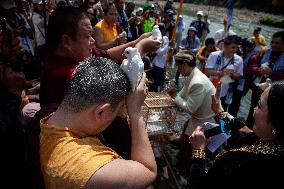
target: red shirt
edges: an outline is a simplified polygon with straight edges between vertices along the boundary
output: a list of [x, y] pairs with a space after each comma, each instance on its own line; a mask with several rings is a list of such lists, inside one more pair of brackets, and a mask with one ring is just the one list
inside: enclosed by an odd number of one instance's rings
[[[43, 66], [42, 74], [41, 78], [40, 97], [40, 101], [41, 107], [43, 107], [48, 104], [55, 103], [61, 103], [62, 100], [64, 96], [64, 94], [67, 89], [68, 88], [71, 77], [78, 64], [78, 62], [73, 60], [73, 59], [66, 57], [62, 57], [54, 55], [48, 55], [45, 60]], [[93, 50], [93, 56], [100, 57], [110, 58], [109, 54], [104, 50], [103, 50], [95, 48]]]

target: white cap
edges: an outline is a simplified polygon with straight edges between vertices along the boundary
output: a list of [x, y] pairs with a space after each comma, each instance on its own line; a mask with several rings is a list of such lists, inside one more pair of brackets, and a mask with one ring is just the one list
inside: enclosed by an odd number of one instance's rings
[[16, 6], [15, 1], [13, 0], [1, 0], [0, 2], [0, 6], [5, 9], [8, 10], [12, 8], [15, 8]]
[[137, 10], [137, 12], [142, 11], [143, 11], [143, 8], [141, 7], [140, 6]]
[[33, 0], [32, 2], [36, 4], [42, 4], [42, 0]]
[[203, 11], [198, 11], [196, 14], [196, 15], [200, 15], [203, 16]]

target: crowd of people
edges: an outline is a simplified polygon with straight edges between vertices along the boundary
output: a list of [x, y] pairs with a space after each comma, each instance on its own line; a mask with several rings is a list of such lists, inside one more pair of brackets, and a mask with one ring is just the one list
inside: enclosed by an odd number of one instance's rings
[[[273, 33], [270, 47], [260, 33], [262, 28], [256, 28], [252, 35], [244, 39], [238, 37], [224, 18], [224, 27], [217, 31], [213, 38], [207, 36], [210, 31], [210, 21], [202, 10], [198, 11], [189, 28], [185, 27], [183, 16], [177, 13], [173, 0], [167, 0], [164, 8], [158, 2], [152, 3], [147, 0], [142, 7], [137, 7], [133, 2], [99, 0], [72, 1], [66, 0], [2, 0], [0, 4], [0, 135], [2, 154], [1, 158], [2, 184], [11, 188], [100, 188], [146, 188], [154, 182], [157, 175], [157, 167], [154, 154], [147, 134], [141, 108], [148, 91], [167, 91], [180, 110], [188, 113], [191, 117], [184, 125], [182, 137], [185, 138], [181, 153], [190, 154], [181, 160], [190, 162], [187, 172], [189, 185], [194, 188], [203, 188], [209, 185], [220, 187], [217, 182], [218, 178], [224, 178], [226, 185], [246, 177], [252, 183], [251, 176], [256, 174], [265, 183], [277, 183], [273, 178], [279, 178], [275, 170], [281, 171], [284, 166], [284, 144], [281, 113], [278, 108], [283, 105], [284, 75], [284, 30]], [[205, 122], [219, 122], [223, 119], [236, 117], [239, 110], [241, 98], [250, 90], [252, 91], [250, 111], [244, 128], [232, 136], [228, 151], [218, 155], [216, 161], [208, 172], [205, 171], [206, 139], [204, 131], [200, 126]], [[137, 48], [145, 64], [145, 72], [136, 90], [131, 90], [129, 79], [119, 66], [125, 58], [123, 52], [128, 47]], [[176, 68], [175, 86], [166, 87], [167, 74], [170, 68], [168, 62], [175, 62]], [[159, 27], [162, 37], [161, 41], [151, 38], [152, 30], [155, 25]], [[187, 29], [186, 36], [181, 35]], [[184, 76], [184, 82], [179, 78]]]

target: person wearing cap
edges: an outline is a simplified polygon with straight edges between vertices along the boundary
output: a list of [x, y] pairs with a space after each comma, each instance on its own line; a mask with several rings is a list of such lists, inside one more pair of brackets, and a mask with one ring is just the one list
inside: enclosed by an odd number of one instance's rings
[[168, 9], [165, 13], [165, 18], [163, 22], [164, 23], [166, 27], [166, 31], [167, 35], [168, 36], [170, 41], [171, 41], [173, 35], [173, 31], [175, 26], [175, 22], [174, 15], [176, 14], [172, 9]]
[[144, 8], [140, 7], [136, 10], [135, 16], [136, 14], [137, 19], [139, 20], [137, 24], [138, 31], [138, 35], [139, 37], [142, 33], [143, 35], [143, 22], [142, 24], [143, 16], [143, 9]]
[[143, 29], [144, 33], [147, 32], [152, 32], [153, 28], [154, 25], [159, 23], [159, 18], [156, 10], [154, 4], [151, 4], [150, 8], [146, 9], [142, 9], [144, 10], [144, 18], [142, 22], [143, 24]]
[[188, 170], [190, 165], [190, 159], [192, 147], [188, 142], [188, 138], [196, 128], [197, 126], [201, 125], [205, 122], [214, 122], [214, 114], [211, 108], [211, 96], [215, 94], [216, 91], [213, 85], [206, 75], [201, 72], [196, 66], [196, 58], [190, 51], [181, 49], [174, 57], [175, 59], [176, 65], [181, 75], [185, 77], [184, 85], [180, 92], [176, 94], [175, 88], [169, 89], [168, 91], [169, 95], [173, 98], [177, 106], [182, 110], [190, 114], [190, 117], [184, 125], [183, 132], [180, 138], [175, 139], [174, 137], [168, 139], [171, 140], [180, 140], [181, 144], [180, 165]]
[[266, 48], [266, 40], [264, 36], [260, 34], [260, 33], [262, 29], [263, 28], [259, 27], [255, 29], [254, 28], [253, 36], [251, 36], [251, 38], [256, 44], [256, 50], [261, 52], [265, 52]]
[[186, 38], [184, 38], [181, 42], [181, 46], [180, 48], [186, 49], [193, 53], [194, 54], [196, 54], [200, 47], [200, 40], [196, 35], [197, 31], [196, 28], [191, 26], [192, 27], [189, 27]]
[[173, 98], [178, 107], [192, 115], [186, 128], [184, 128], [184, 133], [190, 136], [197, 126], [207, 121], [213, 121], [214, 114], [211, 109], [211, 96], [215, 94], [216, 91], [214, 86], [207, 76], [200, 71], [196, 66], [196, 58], [190, 51], [181, 49], [174, 57], [175, 59], [176, 65], [181, 75], [185, 77], [184, 86], [181, 91], [177, 94], [173, 93], [176, 91], [171, 91], [170, 94]]
[[176, 41], [175, 48], [178, 53], [180, 46], [182, 38], [182, 34], [185, 28], [185, 25], [183, 20], [183, 16], [180, 14], [178, 19], [178, 23], [176, 33]]
[[203, 15], [203, 11], [198, 11], [196, 14], [196, 19], [191, 22], [190, 25], [191, 26], [196, 28], [196, 34], [199, 39], [202, 37], [202, 32], [205, 28], [206, 30], [206, 24], [202, 19]]
[[174, 7], [173, 6], [173, 0], [167, 0], [166, 4], [165, 5], [164, 10], [163, 11], [165, 15], [167, 11], [168, 10], [172, 10], [175, 14], [176, 12], [176, 11]]

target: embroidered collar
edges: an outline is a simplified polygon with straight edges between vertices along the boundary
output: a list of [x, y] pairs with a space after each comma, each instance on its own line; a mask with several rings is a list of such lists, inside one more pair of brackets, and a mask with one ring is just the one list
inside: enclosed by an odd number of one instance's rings
[[277, 155], [284, 156], [284, 148], [283, 146], [274, 144], [261, 142], [258, 142], [251, 145], [246, 146], [229, 150], [230, 151], [221, 152], [223, 153], [218, 154], [216, 158], [218, 158], [224, 154], [228, 152], [237, 152], [237, 151], [241, 152], [245, 152], [257, 154], [264, 154]]

